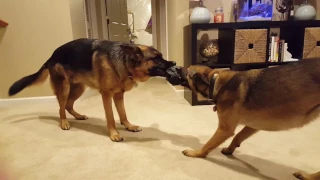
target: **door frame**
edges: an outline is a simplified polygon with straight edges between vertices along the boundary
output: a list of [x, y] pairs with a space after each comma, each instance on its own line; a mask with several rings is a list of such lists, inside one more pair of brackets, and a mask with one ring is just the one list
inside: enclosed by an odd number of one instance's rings
[[153, 46], [157, 49], [162, 53], [164, 58], [168, 59], [168, 39], [167, 18], [167, 0], [151, 0], [152, 14], [152, 22]]
[[98, 26], [96, 8], [97, 10], [95, 0], [83, 0], [83, 5], [85, 16], [85, 20], [86, 34], [87, 38], [98, 38]]
[[109, 34], [108, 19], [109, 19], [106, 13], [106, 10], [107, 8], [105, 0], [97, 0], [100, 1], [100, 10], [101, 14], [102, 18], [101, 16], [102, 33], [103, 37], [101, 38], [105, 39], [109, 39]]
[[[84, 0], [84, 6], [85, 12], [86, 18], [88, 14], [89, 23], [86, 19], [86, 32], [88, 38], [93, 38], [104, 39], [109, 40], [108, 28], [108, 15], [106, 14], [106, 10], [107, 6], [106, 5], [105, 0]], [[152, 16], [152, 34], [153, 46], [157, 49], [162, 53], [164, 58], [168, 59], [168, 43], [167, 14], [167, 0], [151, 0]], [[89, 37], [89, 32], [87, 31], [91, 31], [91, 37]], [[101, 16], [101, 18], [97, 18], [97, 16]], [[88, 8], [85, 5], [87, 2]], [[102, 21], [98, 22], [98, 20], [99, 19]], [[86, 8], [90, 12], [87, 12]]]

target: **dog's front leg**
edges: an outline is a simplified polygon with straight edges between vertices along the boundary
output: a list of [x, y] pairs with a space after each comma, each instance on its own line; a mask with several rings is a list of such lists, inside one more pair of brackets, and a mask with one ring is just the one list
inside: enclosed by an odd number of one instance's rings
[[217, 147], [226, 140], [232, 136], [233, 136], [234, 132], [234, 128], [226, 128], [218, 127], [218, 128], [215, 133], [209, 141], [199, 150], [185, 150], [184, 149], [183, 154], [190, 157], [196, 157], [205, 158], [211, 151]]
[[123, 139], [117, 130], [116, 130], [114, 117], [112, 107], [112, 94], [111, 94], [108, 92], [101, 91], [102, 99], [103, 99], [103, 103], [105, 111], [107, 122], [107, 127], [109, 131], [110, 135], [110, 139], [113, 141], [118, 142], [123, 141]]
[[116, 93], [113, 97], [117, 111], [119, 115], [122, 126], [123, 124], [127, 130], [133, 132], [137, 132], [141, 131], [141, 128], [138, 126], [132, 125], [127, 119], [124, 103], [124, 92], [119, 92], [121, 93]]

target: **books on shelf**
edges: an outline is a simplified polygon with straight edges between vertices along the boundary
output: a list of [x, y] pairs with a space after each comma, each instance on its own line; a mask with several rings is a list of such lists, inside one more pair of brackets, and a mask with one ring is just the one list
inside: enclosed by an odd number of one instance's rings
[[288, 51], [288, 43], [284, 42], [286, 41], [281, 39], [280, 38], [276, 33], [271, 33], [270, 39], [269, 50], [269, 57], [268, 61], [271, 62], [284, 62], [291, 61], [295, 61], [298, 59], [293, 59], [291, 54]]

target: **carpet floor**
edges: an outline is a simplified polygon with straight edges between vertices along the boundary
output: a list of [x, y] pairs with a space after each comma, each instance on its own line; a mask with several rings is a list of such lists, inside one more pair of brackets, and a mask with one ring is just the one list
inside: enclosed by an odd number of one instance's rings
[[[75, 110], [88, 116], [89, 120], [81, 121], [75, 120], [68, 114], [71, 124], [70, 131], [62, 131], [58, 125], [58, 105], [54, 100], [42, 103], [23, 103], [0, 106], [0, 171], [10, 179], [37, 180], [58, 180], [62, 179], [73, 180], [101, 179], [136, 180], [227, 180], [233, 179], [254, 180], [260, 179], [273, 180], [294, 180], [293, 173], [299, 170], [307, 172], [317, 172], [320, 168], [319, 162], [320, 156], [320, 135], [319, 131], [320, 121], [316, 121], [301, 129], [279, 132], [260, 132], [243, 143], [241, 148], [237, 149], [233, 157], [226, 157], [220, 153], [221, 149], [230, 143], [231, 138], [213, 151], [205, 159], [189, 158], [181, 154], [184, 149], [197, 149], [202, 147], [213, 134], [217, 126], [217, 115], [212, 110], [212, 106], [190, 106], [184, 98], [176, 92], [162, 79], [153, 79], [125, 94], [125, 105], [129, 121], [142, 127], [143, 131], [136, 133], [128, 132], [119, 124], [118, 115], [114, 107], [114, 113], [118, 128], [125, 140], [119, 143], [113, 142], [108, 138], [102, 100], [98, 93], [87, 95], [77, 101], [75, 105]], [[238, 126], [237, 132], [242, 128]]]

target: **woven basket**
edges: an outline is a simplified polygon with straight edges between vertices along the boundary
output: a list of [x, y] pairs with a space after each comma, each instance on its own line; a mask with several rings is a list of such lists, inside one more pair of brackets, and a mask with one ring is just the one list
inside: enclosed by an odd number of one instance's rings
[[304, 43], [303, 54], [303, 58], [307, 58], [320, 57], [320, 28], [306, 28], [305, 30]]
[[266, 29], [247, 29], [243, 30], [236, 30], [235, 35], [235, 47], [234, 62], [235, 64], [250, 63], [262, 63], [266, 62], [266, 58], [267, 38], [267, 34], [268, 30]]

